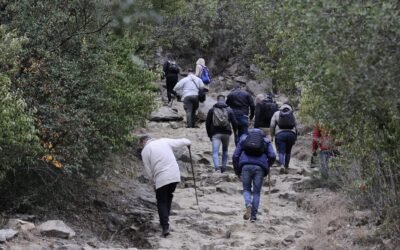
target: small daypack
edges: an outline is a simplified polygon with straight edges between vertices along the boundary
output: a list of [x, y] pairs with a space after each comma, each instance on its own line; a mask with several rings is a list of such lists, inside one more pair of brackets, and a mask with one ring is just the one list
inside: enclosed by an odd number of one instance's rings
[[173, 73], [175, 74], [179, 73], [179, 69], [175, 61], [169, 61], [168, 64], [168, 68], [167, 68], [169, 73]]
[[296, 126], [295, 119], [293, 112], [294, 111], [289, 109], [285, 109], [280, 111], [279, 116], [278, 125], [280, 129], [292, 129]]
[[213, 118], [212, 116], [213, 127], [218, 128], [225, 128], [230, 129], [229, 116], [228, 108], [222, 108], [214, 107], [213, 110]]
[[210, 74], [207, 67], [206, 66], [202, 66], [202, 69], [200, 77], [204, 84], [208, 84], [212, 81], [211, 80]]
[[192, 81], [195, 85], [198, 90], [198, 94], [199, 102], [203, 103], [206, 99], [206, 94], [208, 91], [208, 89], [202, 87], [200, 88], [198, 87], [196, 82], [195, 82], [193, 78]]
[[264, 140], [264, 134], [260, 131], [249, 131], [249, 132], [243, 144], [243, 149], [247, 155], [255, 156], [259, 156], [265, 153], [266, 149], [266, 144]]

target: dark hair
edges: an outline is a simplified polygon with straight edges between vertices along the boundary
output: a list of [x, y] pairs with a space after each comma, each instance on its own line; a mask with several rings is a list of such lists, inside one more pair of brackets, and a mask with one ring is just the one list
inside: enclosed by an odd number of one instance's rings
[[225, 100], [225, 96], [221, 94], [217, 96], [217, 101], [221, 100], [219, 99]]
[[142, 135], [141, 137], [140, 135], [139, 142], [142, 143], [148, 139], [151, 138], [149, 135]]

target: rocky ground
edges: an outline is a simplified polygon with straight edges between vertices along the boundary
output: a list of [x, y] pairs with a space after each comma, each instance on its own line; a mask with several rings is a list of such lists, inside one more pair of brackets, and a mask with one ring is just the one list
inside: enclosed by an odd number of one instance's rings
[[[69, 217], [63, 217], [64, 224], [52, 221], [46, 222], [49, 218], [24, 215], [14, 215], [23, 221], [4, 221], [3, 228], [15, 231], [0, 231], [0, 249], [55, 249], [59, 250], [92, 249], [197, 249], [205, 250], [234, 249], [396, 249], [391, 240], [375, 237], [376, 226], [369, 211], [358, 211], [342, 195], [327, 188], [318, 178], [318, 169], [310, 166], [310, 135], [306, 128], [294, 147], [289, 174], [280, 176], [276, 168], [272, 168], [270, 184], [266, 179], [264, 184], [258, 218], [255, 223], [243, 220], [244, 206], [241, 183], [234, 174], [231, 161], [227, 172], [222, 174], [214, 172], [211, 162], [211, 145], [202, 122], [197, 129], [187, 129], [183, 120], [185, 114], [181, 102], [174, 102], [171, 108], [163, 106], [161, 112], [154, 114], [144, 130], [155, 137], [187, 138], [192, 141], [192, 154], [199, 204], [196, 204], [194, 185], [187, 148], [175, 152], [181, 167], [183, 181], [176, 190], [170, 219], [171, 227], [171, 235], [166, 238], [161, 237], [153, 190], [141, 170], [141, 163], [131, 156], [117, 157], [109, 160], [114, 165], [104, 177], [91, 185], [91, 194], [88, 198], [88, 206]], [[200, 109], [200, 117], [204, 118], [204, 114], [214, 102], [212, 96]], [[229, 149], [230, 157], [235, 147], [232, 139]], [[55, 228], [47, 227], [52, 223]]]

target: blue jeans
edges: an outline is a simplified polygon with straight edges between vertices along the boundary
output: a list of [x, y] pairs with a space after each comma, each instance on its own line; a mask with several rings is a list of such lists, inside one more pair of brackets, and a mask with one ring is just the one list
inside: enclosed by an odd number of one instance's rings
[[230, 135], [226, 134], [216, 134], [212, 136], [212, 151], [214, 167], [215, 170], [218, 170], [221, 165], [219, 165], [219, 150], [221, 143], [222, 145], [222, 167], [221, 171], [225, 171], [226, 169], [227, 162], [228, 158], [228, 150]]
[[[243, 194], [246, 208], [250, 205], [252, 206], [251, 218], [256, 218], [257, 213], [260, 201], [260, 196], [261, 190], [263, 183], [264, 173], [263, 169], [259, 166], [255, 165], [244, 165], [242, 169], [241, 177], [243, 186]], [[253, 185], [253, 190], [251, 189]]]
[[332, 151], [328, 150], [324, 151], [320, 151], [320, 168], [321, 176], [325, 179], [327, 179], [329, 176], [329, 172], [328, 163], [330, 158], [333, 154]]
[[235, 139], [235, 144], [236, 146], [239, 141], [240, 137], [244, 134], [248, 134], [249, 120], [248, 116], [244, 115], [236, 115], [235, 113], [235, 117], [237, 121], [238, 125], [238, 131], [237, 136]]
[[296, 139], [296, 135], [292, 132], [288, 131], [283, 131], [279, 133], [278, 133], [275, 138], [276, 147], [278, 152], [279, 162], [280, 165], [285, 167], [286, 168], [290, 167], [289, 166], [290, 160], [292, 147], [295, 143]]

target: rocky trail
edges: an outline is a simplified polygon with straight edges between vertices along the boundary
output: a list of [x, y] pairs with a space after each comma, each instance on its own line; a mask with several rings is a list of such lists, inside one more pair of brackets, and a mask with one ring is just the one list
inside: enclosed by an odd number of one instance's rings
[[[150, 117], [145, 130], [154, 137], [187, 138], [192, 141], [192, 154], [199, 202], [197, 206], [188, 151], [186, 148], [176, 152], [182, 175], [182, 181], [175, 192], [170, 219], [171, 233], [167, 238], [161, 237], [155, 201], [155, 196], [150, 185], [141, 171], [141, 163], [133, 159], [115, 159], [111, 161], [117, 168], [110, 172], [110, 177], [99, 180], [93, 190], [94, 195], [89, 197], [91, 210], [87, 208], [71, 217], [64, 217], [64, 221], [75, 230], [64, 236], [43, 233], [41, 226], [23, 230], [19, 227], [16, 231], [20, 233], [3, 240], [0, 249], [48, 249], [67, 250], [86, 249], [199, 249], [203, 250], [250, 249], [391, 249], [391, 242], [374, 241], [372, 236], [376, 226], [371, 222], [368, 211], [353, 211], [346, 199], [318, 183], [318, 168], [310, 168], [310, 146], [311, 140], [309, 132], [305, 128], [293, 150], [289, 174], [279, 175], [277, 167], [272, 168], [270, 182], [265, 177], [258, 217], [255, 223], [243, 220], [244, 206], [241, 181], [234, 175], [231, 159], [234, 148], [233, 137], [230, 142], [228, 169], [225, 173], [213, 172], [211, 155], [211, 144], [206, 134], [205, 124], [201, 122], [199, 128], [185, 128], [183, 104], [175, 101], [171, 107], [163, 106], [160, 98], [161, 109]], [[201, 104], [199, 116], [204, 118], [204, 114], [214, 102], [212, 93], [205, 104]], [[128, 175], [132, 174], [136, 176], [135, 181]]]

